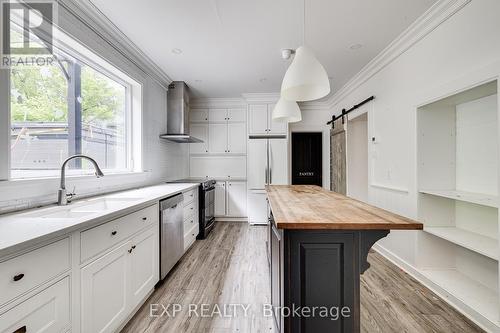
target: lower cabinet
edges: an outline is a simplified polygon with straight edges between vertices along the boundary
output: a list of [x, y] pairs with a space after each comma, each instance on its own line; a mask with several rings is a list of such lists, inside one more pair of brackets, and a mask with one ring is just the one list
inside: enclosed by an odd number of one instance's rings
[[215, 217], [247, 217], [247, 200], [246, 181], [218, 181], [216, 185], [215, 194]]
[[131, 260], [129, 251], [131, 248], [131, 242], [128, 242], [86, 266], [81, 271], [81, 314], [82, 332], [93, 332], [97, 333], [112, 332], [116, 330], [122, 321], [126, 318], [130, 300], [130, 290]]
[[72, 305], [70, 303], [70, 278], [67, 276], [6, 312], [0, 315], [0, 333], [31, 332], [43, 333], [60, 332], [64, 332], [70, 328], [70, 310]]
[[159, 265], [158, 234], [153, 227], [151, 228], [133, 238], [132, 241], [132, 246], [133, 250], [130, 254], [131, 267], [131, 301], [133, 308], [140, 303], [154, 287], [159, 278], [158, 265]]
[[87, 265], [81, 269], [81, 320], [82, 332], [113, 332], [120, 326], [130, 313], [144, 298], [153, 288], [158, 279], [158, 234], [156, 226], [143, 231], [115, 249]]
[[219, 182], [219, 180], [216, 184], [215, 193], [215, 216], [225, 216], [226, 214], [226, 183], [225, 181]]
[[231, 217], [247, 217], [246, 182], [238, 182], [228, 181], [226, 186], [227, 192], [227, 215]]

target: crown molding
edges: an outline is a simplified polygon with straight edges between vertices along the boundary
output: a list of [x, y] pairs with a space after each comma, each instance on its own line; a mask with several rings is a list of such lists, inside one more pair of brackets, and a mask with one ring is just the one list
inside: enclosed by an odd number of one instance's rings
[[242, 95], [243, 99], [249, 104], [268, 103], [275, 103], [279, 100], [280, 96], [280, 93], [245, 93], [243, 94]]
[[108, 18], [89, 0], [82, 1], [80, 0], [60, 0], [59, 5], [66, 9], [96, 34], [122, 55], [136, 66], [143, 72], [165, 88], [172, 82], [172, 79], [135, 44]]
[[301, 103], [301, 109], [333, 109], [334, 106], [387, 66], [451, 17], [473, 0], [439, 0], [404, 31], [364, 67], [339, 90], [323, 100]]
[[196, 99], [191, 99], [190, 104], [190, 108], [242, 108], [246, 107], [246, 101], [242, 98], [200, 98]]

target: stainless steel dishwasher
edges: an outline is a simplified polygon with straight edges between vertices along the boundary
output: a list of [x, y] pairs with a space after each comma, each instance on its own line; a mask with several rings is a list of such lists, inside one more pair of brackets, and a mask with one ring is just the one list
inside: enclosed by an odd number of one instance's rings
[[163, 280], [168, 273], [181, 257], [183, 253], [184, 247], [183, 222], [183, 195], [179, 194], [160, 201], [160, 267], [160, 279]]

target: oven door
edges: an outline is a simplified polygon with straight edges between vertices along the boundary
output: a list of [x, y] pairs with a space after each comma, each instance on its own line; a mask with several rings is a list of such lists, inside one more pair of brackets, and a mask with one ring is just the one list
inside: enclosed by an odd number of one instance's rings
[[205, 196], [204, 205], [204, 225], [205, 225], [214, 218], [215, 210], [215, 187], [211, 187], [213, 188], [206, 189], [205, 191], [204, 198]]

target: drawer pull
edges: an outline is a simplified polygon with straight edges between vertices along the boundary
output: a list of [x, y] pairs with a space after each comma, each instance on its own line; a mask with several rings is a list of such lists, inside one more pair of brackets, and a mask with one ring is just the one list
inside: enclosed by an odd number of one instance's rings
[[[17, 282], [17, 281], [21, 280], [24, 276], [24, 274], [22, 273], [17, 275], [16, 274], [13, 278], [13, 281]], [[17, 332], [16, 330], [15, 332]]]
[[27, 330], [26, 326], [23, 326], [19, 328], [16, 330], [12, 332], [14, 333], [26, 333], [27, 331]]
[[112, 230], [111, 235], [113, 235], [113, 236], [117, 234], [117, 231], [113, 231]]
[[145, 221], [147, 220], [147, 217], [143, 217], [142, 220]]
[[128, 250], [129, 253], [133, 253], [132, 252], [136, 247], [134, 244], [131, 248], [131, 249]]

